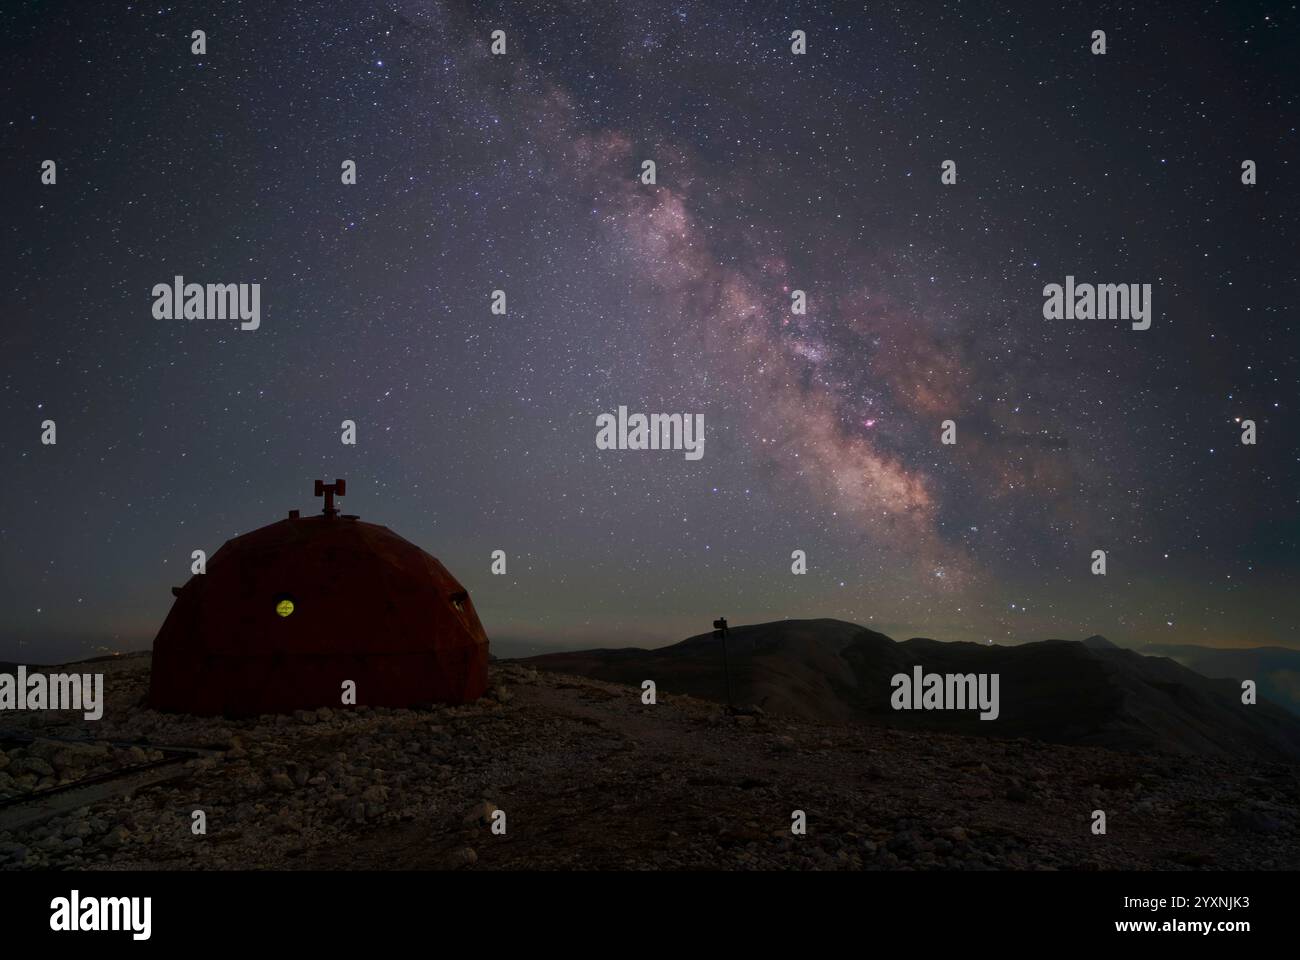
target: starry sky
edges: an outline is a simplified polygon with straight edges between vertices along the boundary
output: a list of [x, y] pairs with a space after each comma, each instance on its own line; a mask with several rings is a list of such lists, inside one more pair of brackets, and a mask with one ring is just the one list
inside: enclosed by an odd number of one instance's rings
[[[0, 255], [7, 293], [0, 368], [0, 658], [39, 661], [150, 645], [192, 554], [299, 509], [316, 512], [310, 481], [346, 477], [345, 511], [388, 526], [440, 558], [469, 589], [497, 650], [661, 644], [707, 630], [719, 614], [736, 623], [821, 615], [852, 620], [893, 635], [1005, 643], [1100, 633], [1121, 644], [1300, 645], [1300, 463], [1295, 420], [1300, 367], [1296, 198], [1299, 16], [1295, 3], [893, 3], [707, 2], [331, 3], [6, 3], [0, 13], [0, 167], [6, 184]], [[261, 329], [244, 333], [233, 320], [155, 320], [150, 289], [180, 274], [195, 283], [261, 283]], [[1153, 285], [1154, 321], [1143, 333], [1118, 320], [1044, 320], [1043, 286], [1065, 280]], [[705, 455], [596, 449], [596, 415], [629, 411], [704, 414]], [[1258, 444], [1241, 445], [1239, 418], [1257, 421]], [[1108, 551], [1108, 575], [1090, 574], [1092, 550]], [[56, 420], [57, 445], [40, 444], [42, 420]], [[340, 443], [342, 420], [357, 422], [357, 445]], [[1258, 184], [1241, 184], [1242, 160], [1257, 162]], [[491, 552], [506, 551], [507, 575], [490, 574]], [[56, 185], [39, 182], [44, 159], [58, 162]], [[191, 53], [192, 30], [207, 31], [207, 55]], [[1094, 29], [1106, 31], [1107, 55], [1089, 53]], [[494, 289], [507, 292], [507, 315], [489, 312]], [[939, 444], [944, 419], [957, 423], [957, 444]], [[339, 182], [345, 159], [357, 161], [357, 185]], [[807, 32], [807, 55], [791, 54], [793, 30]], [[494, 29], [506, 31], [506, 55], [489, 53]], [[807, 575], [790, 573], [795, 549], [807, 551]], [[790, 312], [794, 289], [807, 291], [807, 314]], [[643, 160], [656, 161], [657, 184], [639, 181]], [[957, 184], [939, 182], [946, 159], [957, 162]]]

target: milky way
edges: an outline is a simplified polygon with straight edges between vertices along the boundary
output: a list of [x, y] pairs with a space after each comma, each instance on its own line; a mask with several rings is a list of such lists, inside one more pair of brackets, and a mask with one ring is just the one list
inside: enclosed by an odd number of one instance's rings
[[[1285, 584], [1298, 573], [1297, 320], [1295, 10], [1199, 11], [1142, 4], [1091, 13], [975, 6], [897, 10], [818, 3], [448, 4], [412, 1], [376, 4], [122, 6], [94, 17], [37, 6], [5, 12], [8, 319], [3, 330], [4, 480], [1, 658], [146, 646], [187, 574], [190, 554], [310, 504], [312, 478], [348, 478], [347, 507], [434, 552], [467, 585], [494, 640], [576, 644], [665, 642], [706, 629], [715, 615], [740, 623], [790, 616], [842, 616], [897, 635], [1003, 642], [1103, 633], [1119, 642], [1292, 643], [1299, 605]], [[152, 317], [149, 289], [174, 277], [262, 284], [262, 328]], [[705, 457], [597, 450], [595, 416], [618, 408], [705, 414]], [[1042, 289], [1065, 278], [1152, 284], [1156, 317], [1147, 332], [1110, 320], [1044, 320]], [[40, 161], [59, 161], [58, 185], [40, 186]], [[1257, 421], [1258, 445], [1239, 443], [1241, 417]], [[39, 423], [57, 420], [58, 446], [41, 446]], [[1107, 577], [1089, 574], [1092, 550], [1108, 551]], [[358, 423], [357, 447], [338, 443], [343, 419]], [[492, 550], [507, 551], [508, 575], [489, 574]], [[190, 53], [191, 30], [207, 30], [208, 55]], [[1241, 160], [1259, 164], [1258, 185], [1241, 185]], [[807, 551], [808, 575], [790, 574], [792, 550]], [[807, 31], [808, 55], [791, 55], [792, 30]], [[339, 183], [342, 160], [357, 161], [357, 185]], [[491, 30], [506, 30], [507, 54], [489, 53]], [[1105, 57], [1088, 52], [1096, 28], [1111, 41]], [[495, 289], [509, 296], [506, 316], [488, 310]], [[942, 421], [955, 421], [958, 443], [939, 444]], [[792, 291], [806, 291], [807, 314], [791, 313]], [[946, 159], [957, 162], [957, 184], [939, 182]], [[655, 184], [640, 182], [643, 160], [656, 162]]]

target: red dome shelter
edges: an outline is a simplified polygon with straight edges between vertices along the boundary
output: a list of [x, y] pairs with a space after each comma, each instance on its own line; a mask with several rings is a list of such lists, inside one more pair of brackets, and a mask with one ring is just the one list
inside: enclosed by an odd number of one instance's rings
[[154, 643], [149, 703], [157, 709], [204, 715], [244, 716], [341, 705], [346, 681], [354, 682], [356, 705], [407, 707], [430, 702], [462, 703], [481, 697], [487, 686], [488, 640], [466, 590], [437, 559], [383, 526], [361, 522], [354, 516], [339, 516], [332, 498], [345, 492], [344, 480], [328, 485], [317, 480], [316, 496], [326, 496], [322, 515], [302, 518], [295, 509], [288, 518], [227, 541], [207, 562], [206, 571], [173, 591], [177, 598]]

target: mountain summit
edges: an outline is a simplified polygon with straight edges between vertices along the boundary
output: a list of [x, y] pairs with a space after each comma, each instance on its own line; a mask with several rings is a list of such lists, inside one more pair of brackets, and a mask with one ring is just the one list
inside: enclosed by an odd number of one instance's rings
[[[909, 729], [1098, 746], [1132, 752], [1300, 760], [1300, 720], [1269, 702], [1243, 705], [1239, 681], [1207, 678], [1165, 657], [1146, 657], [1094, 635], [1083, 642], [1055, 640], [1004, 646], [915, 638], [900, 642], [856, 624], [833, 619], [779, 621], [732, 628], [726, 640], [734, 702], [755, 704], [768, 712], [826, 722], [860, 722]], [[660, 694], [684, 694], [721, 701], [727, 698], [722, 645], [708, 632], [660, 649], [604, 649], [543, 655], [524, 661], [536, 668], [634, 685], [653, 679]], [[891, 707], [892, 677], [912, 674], [915, 668], [944, 675], [999, 674], [1001, 705], [997, 720], [985, 722], [972, 710], [898, 711]]]

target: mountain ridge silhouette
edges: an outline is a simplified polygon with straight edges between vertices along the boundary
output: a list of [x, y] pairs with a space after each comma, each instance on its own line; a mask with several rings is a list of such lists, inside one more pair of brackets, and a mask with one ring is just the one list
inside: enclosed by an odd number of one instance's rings
[[[822, 721], [873, 724], [899, 728], [1105, 747], [1134, 752], [1300, 761], [1300, 718], [1263, 699], [1253, 705], [1244, 705], [1239, 681], [1206, 677], [1167, 657], [1152, 657], [1119, 647], [1097, 634], [1082, 641], [1051, 639], [1012, 646], [942, 641], [919, 637], [900, 641], [848, 621], [825, 618], [781, 621], [732, 627], [725, 642], [733, 703], [758, 705], [764, 711]], [[645, 680], [655, 681], [659, 695], [685, 694], [725, 702], [728, 696], [722, 645], [710, 631], [658, 649], [625, 648], [572, 651], [524, 658], [518, 661], [537, 668], [639, 686]], [[891, 708], [892, 676], [911, 673], [915, 665], [938, 674], [999, 673], [1001, 712], [996, 720], [981, 721], [976, 710], [903, 711]]]

